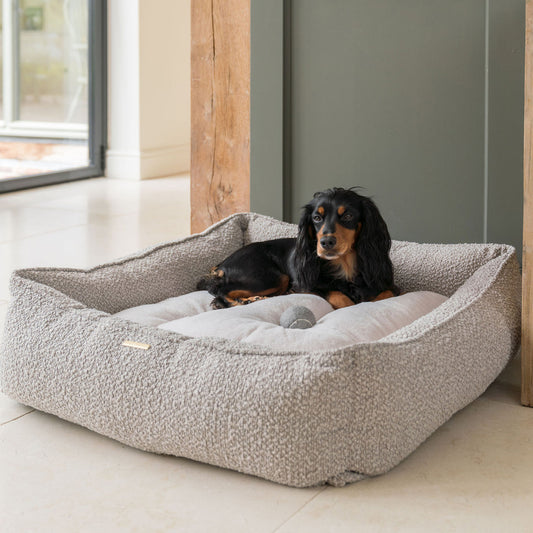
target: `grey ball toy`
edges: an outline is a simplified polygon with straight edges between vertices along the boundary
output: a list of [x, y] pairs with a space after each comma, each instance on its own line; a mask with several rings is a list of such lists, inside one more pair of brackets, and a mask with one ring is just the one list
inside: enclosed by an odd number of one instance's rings
[[316, 319], [312, 311], [306, 307], [302, 306], [294, 306], [285, 310], [280, 317], [280, 325], [285, 328], [296, 329], [305, 329], [313, 327], [316, 323]]

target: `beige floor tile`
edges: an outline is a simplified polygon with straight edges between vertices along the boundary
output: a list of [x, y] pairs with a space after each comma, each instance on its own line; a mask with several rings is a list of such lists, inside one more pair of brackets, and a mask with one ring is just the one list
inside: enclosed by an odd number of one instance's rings
[[0, 243], [3, 243], [45, 233], [56, 230], [84, 224], [88, 222], [87, 212], [49, 209], [29, 206], [0, 207]]
[[8, 304], [8, 300], [0, 300], [0, 331], [2, 331], [6, 313], [7, 313]]
[[3, 464], [0, 475], [0, 513], [3, 533], [18, 533], [26, 531], [75, 532], [150, 532], [154, 531], [185, 532], [272, 532], [323, 489], [292, 489], [249, 476], [186, 460], [141, 452], [49, 415], [35, 412], [0, 427], [0, 455]]
[[[0, 426], [17, 419], [22, 416], [33, 411], [32, 408], [19, 403], [9, 398], [0, 392]], [[0, 477], [1, 480], [1, 474]]]
[[521, 359], [520, 354], [511, 361], [500, 375], [497, 380], [498, 382], [502, 382], [517, 386], [521, 386]]
[[70, 194], [76, 194], [88, 188], [95, 182], [105, 181], [105, 178], [94, 178], [96, 179], [81, 180], [60, 184], [47, 186], [0, 194], [0, 210], [5, 207], [24, 206], [28, 206], [33, 205], [38, 202], [60, 198]]
[[90, 180], [83, 190], [69, 190], [68, 193], [59, 197], [55, 196], [38, 201], [34, 205], [52, 209], [71, 210], [110, 215], [130, 214], [138, 211], [142, 208], [154, 208], [158, 210], [169, 210], [178, 211], [181, 203], [188, 208], [189, 200], [189, 180], [187, 176], [141, 181], [107, 180]]
[[[0, 208], [28, 205], [32, 205], [37, 201], [41, 201], [44, 199], [57, 198], [67, 194], [67, 190], [80, 190], [84, 187], [86, 187], [88, 182], [94, 180], [81, 180], [44, 187], [37, 187], [33, 189], [28, 189], [0, 194]], [[95, 178], [99, 180], [104, 178]]]
[[280, 533], [317, 531], [338, 533], [358, 531], [365, 532], [458, 532], [462, 533], [491, 532], [532, 532], [533, 506], [533, 485], [530, 480], [533, 469], [533, 409], [481, 398], [455, 416], [401, 464], [387, 474], [339, 489], [329, 488], [319, 495], [280, 529]]
[[5, 320], [8, 308], [8, 302], [3, 300], [0, 300], [0, 343], [2, 339], [2, 338]]
[[[44, 208], [50, 208], [86, 211], [92, 211], [100, 213], [124, 214], [133, 212], [152, 194], [164, 202], [177, 201], [188, 201], [189, 193], [189, 175], [185, 175], [149, 180], [134, 181], [97, 178], [83, 180], [7, 193], [0, 194], [0, 209], [19, 206], [40, 206]], [[166, 193], [166, 197], [162, 197], [162, 193]]]
[[519, 385], [515, 385], [504, 381], [495, 381], [482, 396], [482, 398], [493, 401], [510, 404], [510, 405], [521, 406], [520, 398], [521, 394], [521, 390]]

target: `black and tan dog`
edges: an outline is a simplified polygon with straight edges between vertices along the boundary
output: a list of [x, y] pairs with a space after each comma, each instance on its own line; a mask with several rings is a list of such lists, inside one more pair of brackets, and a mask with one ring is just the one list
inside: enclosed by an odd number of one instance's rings
[[224, 308], [290, 292], [312, 293], [325, 297], [334, 308], [344, 307], [366, 301], [373, 301], [397, 295], [400, 290], [394, 285], [392, 264], [389, 255], [391, 240], [387, 227], [374, 202], [351, 189], [334, 188], [315, 194], [312, 200], [305, 206], [300, 220], [297, 238], [283, 238], [249, 244], [229, 256], [198, 283], [198, 290], [207, 290], [215, 297], [212, 303], [213, 308]]

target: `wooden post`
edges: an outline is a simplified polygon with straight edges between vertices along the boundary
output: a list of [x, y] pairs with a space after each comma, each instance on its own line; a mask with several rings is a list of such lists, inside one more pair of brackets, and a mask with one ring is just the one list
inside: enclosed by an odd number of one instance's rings
[[533, 406], [533, 166], [532, 162], [533, 146], [533, 14], [533, 0], [527, 0], [526, 7], [526, 39], [525, 62], [525, 97], [524, 120], [524, 192], [523, 235], [523, 264], [522, 287], [522, 341], [521, 354], [522, 384], [521, 403], [526, 406]]
[[250, 0], [192, 0], [191, 91], [191, 231], [195, 233], [201, 231], [218, 220], [236, 212], [249, 211], [250, 181], [249, 177], [250, 157]]

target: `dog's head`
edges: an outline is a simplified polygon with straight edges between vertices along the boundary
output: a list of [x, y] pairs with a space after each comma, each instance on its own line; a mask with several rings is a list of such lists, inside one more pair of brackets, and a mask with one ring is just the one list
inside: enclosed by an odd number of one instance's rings
[[361, 274], [368, 285], [380, 285], [382, 280], [376, 278], [387, 277], [389, 269], [392, 280], [392, 269], [390, 265], [389, 253], [391, 241], [387, 227], [374, 202], [369, 198], [361, 195], [351, 189], [333, 188], [315, 194], [312, 200], [305, 206], [300, 220], [296, 251], [297, 257], [301, 259], [300, 280], [298, 284], [310, 289], [317, 276], [316, 269], [318, 258], [329, 261], [337, 261], [352, 255], [355, 259], [343, 264], [352, 264], [356, 272], [346, 272], [347, 279], [352, 278], [356, 273]]
[[308, 234], [316, 243], [316, 252], [319, 257], [328, 260], [337, 259], [355, 250], [355, 244], [362, 227], [363, 202], [362, 197], [353, 191], [342, 189], [334, 189], [315, 194], [314, 198], [306, 207], [306, 212], [303, 216], [306, 220]]

